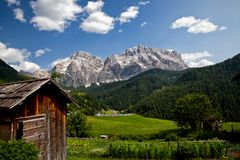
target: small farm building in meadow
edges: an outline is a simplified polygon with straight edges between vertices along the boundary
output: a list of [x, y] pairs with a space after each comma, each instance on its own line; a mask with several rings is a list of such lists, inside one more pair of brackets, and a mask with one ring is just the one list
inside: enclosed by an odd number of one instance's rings
[[40, 159], [47, 160], [64, 160], [66, 157], [66, 127], [67, 103], [75, 103], [73, 99], [65, 92], [54, 82], [50, 79], [33, 79], [35, 80], [30, 80], [11, 83], [5, 84], [0, 85], [0, 140], [14, 140], [22, 138], [28, 141], [34, 142], [41, 150]]

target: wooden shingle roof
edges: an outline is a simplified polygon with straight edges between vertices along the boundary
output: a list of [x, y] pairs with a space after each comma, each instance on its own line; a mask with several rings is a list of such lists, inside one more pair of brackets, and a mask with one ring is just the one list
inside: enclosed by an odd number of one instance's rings
[[22, 102], [24, 100], [29, 96], [38, 90], [45, 84], [47, 83], [51, 83], [56, 86], [63, 95], [71, 102], [78, 106], [73, 98], [72, 98], [60, 87], [54, 82], [50, 79], [34, 79], [32, 80], [22, 81], [10, 83], [2, 84], [0, 86], [0, 108], [11, 109]]

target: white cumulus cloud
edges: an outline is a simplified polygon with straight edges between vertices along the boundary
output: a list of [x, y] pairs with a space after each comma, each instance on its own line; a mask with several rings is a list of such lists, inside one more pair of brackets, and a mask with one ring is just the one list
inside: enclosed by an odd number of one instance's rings
[[188, 28], [188, 32], [191, 33], [206, 33], [216, 31], [219, 27], [220, 26], [213, 24], [215, 23], [210, 22], [208, 18], [206, 19], [200, 20], [199, 19], [197, 23]]
[[83, 7], [85, 8], [83, 9], [89, 13], [100, 11], [101, 11], [103, 6], [104, 6], [104, 2], [100, 0], [101, 1], [95, 1], [97, 2], [92, 1], [88, 1], [88, 2], [87, 6]]
[[192, 68], [198, 67], [202, 67], [212, 65], [215, 63], [206, 59], [203, 59], [197, 62], [193, 62], [195, 61], [192, 62], [190, 62], [189, 61], [188, 66]]
[[5, 0], [8, 4], [8, 6], [10, 6], [14, 5], [15, 6], [10, 8], [14, 8], [12, 10], [15, 17], [15, 19], [16, 19], [22, 22], [26, 22], [26, 19], [24, 17], [24, 12], [20, 7], [19, 9], [20, 4], [20, 0]]
[[67, 28], [71, 21], [77, 20], [76, 19], [78, 14], [82, 12], [82, 8], [76, 2], [76, 0], [38, 0], [34, 1], [30, 2], [32, 8], [35, 15], [31, 20], [31, 22], [34, 26], [40, 30], [51, 31], [56, 31], [63, 32], [65, 28]]
[[5, 44], [1, 42], [0, 43], [0, 59], [1, 59], [17, 70], [19, 71], [21, 70], [29, 72], [33, 72], [41, 68], [40, 67], [40, 66], [34, 63], [27, 60], [27, 59], [30, 55], [30, 54], [26, 49], [22, 49], [12, 48], [9, 47]]
[[21, 70], [33, 73], [34, 72], [40, 69], [40, 66], [32, 62], [26, 61], [25, 60], [22, 64], [21, 62], [19, 66], [18, 66], [20, 70]]
[[195, 24], [197, 23], [197, 19], [194, 18], [196, 17], [190, 16], [186, 17], [183, 17], [179, 19], [177, 19], [173, 24], [172, 22], [171, 28], [174, 29], [185, 27], [190, 27]]
[[84, 10], [89, 14], [87, 18], [82, 20], [84, 21], [78, 26], [84, 31], [89, 32], [101, 34], [106, 34], [113, 29], [114, 29], [114, 18], [108, 15], [104, 12], [102, 10], [103, 5], [104, 7], [104, 3], [103, 1], [99, 1], [93, 2], [94, 1], [89, 1], [86, 7], [84, 7]]
[[171, 24], [171, 28], [174, 29], [182, 28], [183, 27], [187, 28], [187, 31], [190, 33], [196, 33], [194, 34], [201, 33], [206, 33], [213, 32], [217, 30], [223, 30], [227, 28], [224, 26], [221, 27], [215, 24], [208, 19], [210, 18], [202, 19], [196, 19], [195, 17], [191, 16], [186, 16], [188, 17], [183, 17], [178, 19], [174, 22]]
[[205, 66], [212, 65], [215, 63], [206, 59], [208, 57], [212, 57], [213, 55], [207, 51], [202, 51], [204, 52], [187, 53], [181, 54], [181, 56], [185, 63], [190, 67], [201, 67]]
[[188, 62], [198, 60], [198, 59], [208, 57], [212, 57], [212, 53], [211, 55], [208, 51], [204, 51], [202, 52], [188, 53], [181, 54], [182, 57], [185, 62]]
[[18, 0], [4, 0], [8, 3], [9, 7], [11, 5], [15, 5], [19, 6], [20, 5], [20, 1]]
[[52, 51], [50, 50], [52, 49], [46, 48], [42, 49], [38, 49], [36, 52], [35, 50], [35, 57], [39, 57], [42, 56], [48, 52]]
[[94, 12], [89, 15], [80, 25], [80, 27], [83, 31], [97, 33], [101, 34], [105, 34], [107, 33], [114, 28], [114, 18], [111, 17], [105, 14], [104, 12], [98, 11], [99, 12]]
[[13, 9], [13, 11], [15, 16], [15, 20], [16, 19], [22, 22], [26, 22], [26, 19], [24, 18], [24, 14], [23, 10], [19, 8], [17, 8]]
[[125, 11], [121, 13], [120, 17], [116, 18], [120, 21], [120, 24], [131, 22], [131, 20], [136, 18], [138, 16], [139, 12], [139, 7], [137, 6], [130, 6], [130, 7], [125, 10]]
[[9, 63], [19, 62], [23, 62], [25, 59], [26, 58], [29, 56], [29, 51], [28, 53], [26, 49], [22, 49], [12, 48], [7, 47], [7, 45], [1, 42], [0, 43], [0, 59], [1, 59], [6, 62]]

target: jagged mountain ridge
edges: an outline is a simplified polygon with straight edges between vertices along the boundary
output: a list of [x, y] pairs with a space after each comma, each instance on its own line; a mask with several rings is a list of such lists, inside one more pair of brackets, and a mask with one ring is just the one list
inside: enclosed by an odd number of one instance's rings
[[88, 86], [93, 83], [97, 83], [98, 81], [98, 75], [101, 71], [103, 67], [104, 61], [100, 58], [95, 56], [91, 56], [90, 54], [86, 52], [81, 51], [76, 53], [72, 56], [66, 60], [62, 62], [57, 64], [52, 70], [52, 72], [56, 72], [61, 74], [62, 75], [59, 79], [58, 81], [63, 84], [67, 86], [71, 86], [76, 87], [86, 85], [84, 86]]
[[59, 63], [53, 68], [51, 72], [56, 72], [61, 74], [61, 77], [57, 80], [61, 83], [67, 86], [79, 87], [80, 86], [88, 86], [94, 83], [106, 83], [123, 80], [126, 80], [138, 74], [153, 68], [158, 68], [166, 70], [181, 70], [187, 68], [187, 66], [182, 59], [180, 54], [175, 51], [163, 50], [165, 49], [150, 48], [140, 45], [135, 47], [127, 49], [123, 54], [115, 55], [110, 56], [103, 60], [99, 57], [93, 56], [86, 52], [80, 51], [76, 53], [72, 56]]
[[51, 78], [51, 74], [48, 70], [44, 69], [40, 69], [36, 71], [32, 73], [31, 72], [31, 76], [37, 78]]

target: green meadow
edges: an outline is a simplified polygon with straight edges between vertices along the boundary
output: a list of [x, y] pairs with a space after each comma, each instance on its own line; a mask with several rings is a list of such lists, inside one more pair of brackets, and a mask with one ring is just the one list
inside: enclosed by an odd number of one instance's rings
[[96, 160], [105, 159], [107, 158], [103, 158], [103, 155], [106, 151], [111, 141], [107, 140], [96, 139], [88, 140], [81, 140], [77, 138], [68, 138], [67, 141], [67, 160]]
[[232, 131], [232, 127], [234, 131], [240, 131], [240, 122], [227, 122], [222, 124], [224, 125], [222, 126], [223, 130]]
[[174, 121], [158, 119], [150, 118], [148, 118], [134, 114], [133, 115], [125, 116], [101, 116], [103, 117], [89, 116], [87, 119], [90, 124], [92, 129], [91, 129], [90, 133], [93, 137], [97, 137], [104, 134], [107, 135], [125, 135], [152, 134], [156, 134], [162, 131], [177, 129], [178, 128], [175, 122]]
[[[94, 116], [88, 116], [87, 120], [91, 125], [91, 129], [90, 134], [95, 138], [85, 139], [85, 140], [77, 138], [67, 138], [67, 159], [70, 160], [108, 160], [106, 159], [119, 160], [123, 158], [106, 157], [105, 155], [107, 152], [110, 144], [115, 143], [119, 143], [120, 145], [128, 143], [137, 143], [137, 141], [131, 140], [127, 140], [109, 139], [105, 140], [99, 138], [99, 135], [103, 135], [103, 134], [112, 136], [127, 135], [141, 136], [144, 135], [158, 134], [162, 132], [176, 132], [179, 128], [174, 121], [158, 119], [151, 118], [147, 118], [139, 115], [134, 114], [129, 116], [104, 116], [100, 117]], [[240, 123], [236, 122], [229, 122], [227, 123], [223, 123], [223, 130], [231, 131], [233, 126], [234, 130], [240, 130]], [[144, 144], [146, 143], [155, 143], [164, 144], [163, 140], [144, 140], [139, 142]], [[116, 147], [120, 150], [122, 148]], [[128, 158], [131, 159], [137, 159], [135, 158]]]

